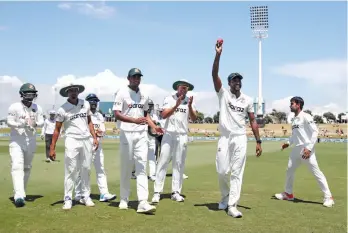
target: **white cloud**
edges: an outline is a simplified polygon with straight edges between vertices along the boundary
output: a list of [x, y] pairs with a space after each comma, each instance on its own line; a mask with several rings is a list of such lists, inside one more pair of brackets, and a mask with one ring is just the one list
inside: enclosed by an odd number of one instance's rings
[[115, 8], [108, 6], [103, 2], [99, 2], [101, 3], [62, 3], [58, 4], [58, 8], [68, 11], [68, 10], [75, 11], [78, 13], [89, 16], [101, 19], [104, 19], [109, 18], [113, 16], [115, 12]]
[[[125, 77], [118, 77], [111, 70], [106, 70], [93, 76], [78, 77], [74, 75], [66, 75], [59, 77], [53, 85], [47, 85], [34, 83], [39, 92], [37, 103], [41, 105], [45, 112], [49, 111], [54, 105], [56, 110], [66, 99], [59, 95], [59, 91], [62, 87], [71, 83], [81, 84], [85, 86], [85, 91], [79, 96], [83, 98], [90, 93], [96, 93], [102, 101], [113, 101], [114, 95], [120, 88], [126, 88], [128, 81]], [[0, 76], [0, 119], [2, 119], [6, 116], [9, 105], [14, 102], [20, 100], [18, 92], [19, 88], [23, 83], [20, 78], [13, 76]], [[190, 92], [189, 95], [193, 95], [198, 110], [208, 116], [213, 116], [218, 110], [218, 99], [215, 92], [198, 92]], [[165, 89], [157, 86], [154, 84], [148, 83], [144, 80], [140, 86], [141, 90], [145, 93], [149, 95], [152, 100], [157, 104], [161, 105], [165, 96], [173, 93], [172, 84], [168, 82], [168, 88]], [[286, 98], [272, 101], [266, 111], [269, 112], [274, 108], [279, 111], [283, 111], [289, 113], [289, 101], [291, 97], [286, 97]], [[341, 106], [332, 103], [324, 106], [307, 106], [314, 112], [327, 112], [325, 111], [341, 112]]]

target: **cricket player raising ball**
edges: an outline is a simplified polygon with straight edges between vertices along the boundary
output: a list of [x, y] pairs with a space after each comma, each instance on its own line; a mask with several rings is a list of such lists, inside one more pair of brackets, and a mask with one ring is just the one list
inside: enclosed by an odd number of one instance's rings
[[[215, 47], [216, 53], [215, 59], [213, 65], [212, 74], [214, 86], [216, 92], [219, 100], [220, 115], [219, 120], [219, 125], [220, 137], [218, 143], [218, 150], [216, 156], [216, 166], [221, 194], [221, 199], [218, 209], [224, 209], [228, 208], [228, 214], [233, 217], [237, 218], [242, 217], [242, 213], [237, 209], [237, 205], [240, 199], [244, 170], [246, 161], [247, 142], [246, 127], [245, 117], [249, 118], [251, 127], [256, 140], [256, 156], [260, 156], [262, 152], [258, 126], [254, 114], [252, 99], [248, 96], [241, 92], [242, 82], [243, 77], [238, 73], [232, 73], [227, 78], [229, 89], [224, 88], [218, 74], [220, 57], [222, 52], [222, 40], [218, 40]], [[230, 177], [227, 176], [230, 172]], [[230, 183], [230, 188], [227, 184]]]
[[25, 83], [20, 88], [19, 93], [22, 100], [11, 105], [8, 110], [7, 123], [11, 129], [10, 138], [9, 151], [11, 159], [11, 171], [14, 190], [14, 202], [17, 207], [22, 207], [25, 205], [26, 189], [31, 171], [33, 158], [36, 151], [36, 127], [42, 127], [44, 123], [43, 113], [40, 106], [32, 102], [38, 97], [36, 87], [29, 83]]
[[[64, 201], [63, 210], [70, 210], [72, 207], [72, 196], [78, 173], [81, 177], [82, 198], [79, 202], [88, 206], [94, 206], [94, 204], [90, 197], [90, 170], [92, 159], [92, 149], [97, 150], [99, 145], [91, 119], [92, 112], [91, 111], [89, 102], [78, 98], [78, 95], [86, 89], [81, 85], [70, 85], [60, 89], [60, 95], [63, 97], [68, 97], [66, 102], [58, 109], [56, 121], [56, 125], [50, 149], [50, 156], [54, 161], [56, 158], [56, 153], [55, 148], [63, 124], [65, 131], [65, 169], [64, 192]], [[93, 140], [90, 139], [92, 134]]]
[[324, 196], [323, 205], [326, 207], [331, 207], [335, 204], [325, 176], [318, 166], [314, 146], [318, 138], [318, 130], [311, 115], [302, 111], [304, 105], [304, 101], [301, 97], [295, 96], [290, 101], [290, 106], [291, 112], [295, 112], [295, 116], [292, 121], [292, 134], [288, 142], [282, 145], [282, 150], [292, 145], [295, 145], [290, 154], [286, 175], [285, 192], [276, 194], [275, 197], [280, 200], [294, 200], [293, 190], [294, 174], [296, 169], [301, 163], [305, 163], [316, 179]]
[[184, 201], [184, 197], [181, 194], [183, 179], [183, 175], [187, 151], [188, 135], [188, 122], [189, 118], [193, 121], [197, 119], [197, 114], [195, 106], [193, 102], [193, 96], [189, 97], [186, 96], [187, 92], [193, 90], [194, 86], [186, 80], [179, 80], [173, 84], [173, 89], [178, 92], [169, 96], [164, 99], [163, 110], [161, 114], [165, 120], [164, 127], [165, 132], [161, 144], [161, 150], [156, 172], [156, 178], [154, 186], [154, 195], [152, 199], [152, 203], [158, 203], [160, 200], [160, 195], [163, 191], [166, 174], [169, 163], [172, 157], [173, 174], [172, 177], [172, 194], [171, 199], [178, 202]]
[[155, 211], [156, 207], [149, 204], [148, 201], [148, 179], [146, 170], [147, 166], [148, 146], [148, 126], [149, 124], [155, 133], [163, 134], [161, 128], [155, 125], [148, 114], [149, 104], [149, 97], [144, 95], [140, 90], [139, 87], [141, 80], [142, 74], [140, 70], [136, 68], [132, 68], [128, 73], [129, 86], [124, 89], [119, 90], [115, 98], [113, 109], [116, 117], [120, 122], [120, 162], [121, 166], [120, 189], [120, 200], [119, 209], [128, 209], [128, 204], [130, 192], [130, 185], [132, 168], [135, 163], [135, 171], [137, 187], [137, 194], [139, 203], [137, 211], [139, 213], [150, 213]]
[[[91, 119], [94, 127], [95, 133], [99, 142], [98, 149], [93, 151], [92, 158], [96, 172], [96, 177], [98, 186], [100, 193], [100, 197], [99, 202], [105, 202], [116, 199], [116, 195], [109, 193], [108, 188], [107, 182], [107, 178], [104, 166], [104, 155], [101, 142], [106, 130], [103, 115], [97, 111], [97, 106], [99, 101], [100, 101], [98, 97], [94, 94], [90, 94], [84, 99], [89, 102], [91, 111], [92, 112]], [[80, 202], [82, 195], [82, 189], [81, 176], [78, 177], [75, 188], [75, 200]], [[90, 139], [93, 140], [93, 138]]]

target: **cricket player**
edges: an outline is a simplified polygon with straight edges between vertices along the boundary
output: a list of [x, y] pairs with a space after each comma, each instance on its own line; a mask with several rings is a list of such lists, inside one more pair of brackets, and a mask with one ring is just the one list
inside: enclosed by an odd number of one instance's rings
[[[152, 136], [148, 132], [148, 154], [149, 174], [149, 179], [152, 181], [154, 181], [156, 176], [156, 153], [155, 155], [156, 149], [156, 137]], [[148, 113], [153, 122], [153, 123], [158, 125], [159, 121], [159, 120], [154, 110], [154, 104], [152, 100], [149, 100], [149, 108]], [[151, 126], [149, 126], [149, 132], [151, 131]]]
[[52, 109], [49, 113], [50, 117], [46, 119], [45, 118], [43, 129], [42, 127], [41, 134], [41, 139], [44, 140], [45, 138], [46, 152], [46, 162], [50, 162], [53, 160], [51, 160], [49, 155], [51, 142], [52, 142], [53, 133], [55, 128], [55, 124], [56, 120], [55, 121], [56, 112], [53, 110]]
[[[85, 90], [84, 86], [72, 84], [61, 89], [59, 94], [63, 97], [68, 97], [66, 102], [60, 107], [57, 113], [56, 124], [50, 148], [50, 156], [54, 161], [56, 157], [55, 149], [62, 125], [64, 126], [65, 134], [65, 169], [64, 192], [64, 201], [63, 210], [70, 210], [72, 207], [72, 195], [78, 174], [79, 173], [81, 177], [82, 198], [79, 202], [87, 206], [94, 206], [94, 204], [90, 197], [90, 170], [92, 159], [92, 149], [97, 150], [99, 145], [91, 119], [92, 112], [91, 111], [89, 102], [78, 98], [78, 95]], [[93, 140], [90, 139], [92, 135]]]
[[42, 108], [37, 104], [33, 102], [38, 96], [38, 92], [33, 84], [29, 83], [25, 83], [20, 88], [19, 93], [22, 101], [11, 104], [8, 110], [7, 123], [10, 128], [11, 128], [10, 137], [9, 151], [11, 159], [11, 171], [14, 190], [14, 200], [16, 207], [21, 207], [25, 206], [26, 190], [31, 171], [33, 158], [36, 151], [36, 127], [42, 127], [44, 123]]
[[290, 106], [291, 112], [295, 112], [295, 116], [292, 121], [292, 134], [288, 142], [282, 145], [282, 150], [292, 145], [294, 145], [289, 158], [285, 184], [285, 191], [282, 193], [275, 194], [275, 197], [280, 200], [294, 200], [293, 188], [294, 176], [295, 171], [301, 163], [305, 163], [316, 179], [324, 195], [323, 206], [327, 207], [331, 207], [335, 204], [325, 176], [318, 166], [314, 147], [318, 137], [318, 130], [311, 115], [302, 111], [304, 104], [304, 100], [300, 97], [297, 96], [290, 99]]
[[[89, 102], [91, 111], [92, 113], [91, 118], [97, 138], [99, 142], [99, 146], [97, 150], [93, 151], [92, 158], [96, 172], [96, 177], [99, 190], [100, 194], [99, 202], [105, 202], [110, 201], [116, 199], [116, 195], [109, 193], [107, 182], [107, 178], [104, 166], [104, 155], [101, 142], [102, 142], [102, 138], [105, 134], [106, 130], [103, 115], [97, 111], [97, 106], [99, 101], [100, 101], [96, 94], [90, 94], [84, 99]], [[78, 177], [75, 188], [75, 201], [80, 202], [82, 197], [82, 189], [81, 176]]]
[[156, 178], [154, 186], [154, 194], [152, 199], [152, 203], [158, 203], [160, 200], [160, 195], [163, 191], [164, 184], [168, 165], [172, 156], [172, 165], [173, 169], [172, 180], [172, 192], [171, 199], [178, 202], [183, 202], [184, 198], [181, 194], [183, 179], [183, 175], [187, 151], [188, 135], [188, 122], [189, 118], [194, 121], [196, 120], [197, 116], [196, 108], [193, 102], [193, 96], [187, 97], [187, 92], [193, 90], [194, 86], [186, 80], [181, 80], [174, 82], [173, 87], [176, 93], [165, 98], [163, 106], [162, 117], [166, 120], [164, 124], [165, 133], [163, 136], [161, 146], [161, 150], [156, 172]]
[[228, 208], [228, 215], [237, 218], [242, 217], [242, 213], [237, 209], [237, 205], [240, 199], [244, 170], [246, 161], [247, 142], [246, 127], [246, 117], [249, 118], [251, 127], [256, 140], [256, 157], [260, 156], [262, 152], [258, 126], [254, 115], [252, 98], [241, 92], [243, 76], [238, 73], [231, 73], [227, 79], [230, 89], [225, 89], [218, 74], [220, 57], [222, 52], [222, 43], [217, 43], [215, 47], [216, 53], [212, 70], [212, 76], [215, 90], [219, 100], [220, 115], [219, 120], [219, 127], [220, 137], [218, 143], [216, 158], [216, 167], [218, 176], [221, 195], [221, 199], [218, 209], [224, 209]]
[[135, 164], [135, 171], [137, 186], [137, 195], [139, 203], [137, 211], [139, 213], [148, 213], [155, 212], [156, 208], [148, 203], [148, 179], [146, 170], [147, 166], [148, 144], [147, 128], [149, 124], [155, 132], [163, 134], [161, 128], [156, 126], [151, 119], [149, 114], [147, 114], [149, 107], [149, 97], [144, 95], [139, 88], [139, 85], [141, 81], [142, 73], [138, 68], [133, 68], [129, 70], [127, 78], [130, 81], [128, 87], [120, 90], [116, 95], [113, 108], [116, 117], [120, 122], [120, 158], [121, 162], [120, 199], [119, 209], [128, 209], [128, 204], [130, 192], [130, 183], [133, 164]]

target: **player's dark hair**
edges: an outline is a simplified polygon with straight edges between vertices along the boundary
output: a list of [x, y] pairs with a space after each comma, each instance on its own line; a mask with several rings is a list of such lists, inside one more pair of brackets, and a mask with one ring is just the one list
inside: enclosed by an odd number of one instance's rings
[[302, 97], [296, 96], [294, 97], [292, 97], [290, 101], [290, 102], [294, 102], [299, 105], [300, 105], [300, 109], [302, 110], [304, 105], [304, 101]]

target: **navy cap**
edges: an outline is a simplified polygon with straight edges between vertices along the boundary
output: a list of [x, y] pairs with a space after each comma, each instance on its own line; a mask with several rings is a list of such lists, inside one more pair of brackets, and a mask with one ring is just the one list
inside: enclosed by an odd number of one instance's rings
[[241, 74], [237, 73], [231, 73], [228, 77], [228, 82], [235, 78], [238, 78], [243, 79], [243, 76]]

